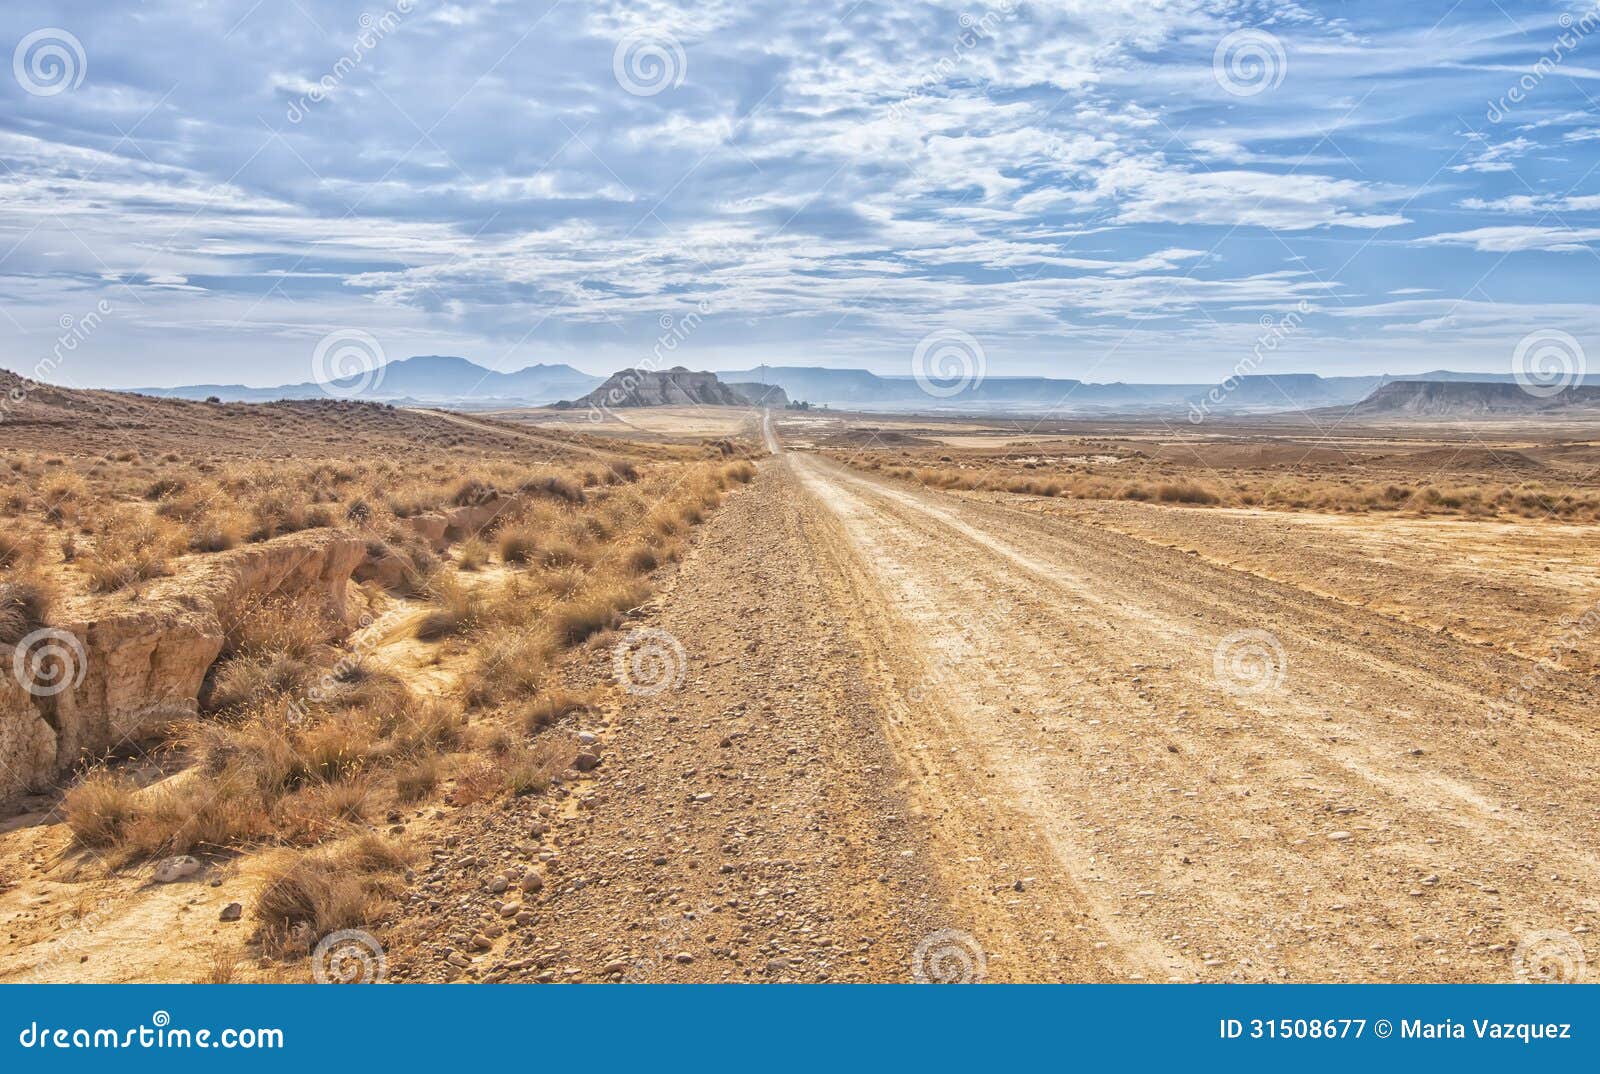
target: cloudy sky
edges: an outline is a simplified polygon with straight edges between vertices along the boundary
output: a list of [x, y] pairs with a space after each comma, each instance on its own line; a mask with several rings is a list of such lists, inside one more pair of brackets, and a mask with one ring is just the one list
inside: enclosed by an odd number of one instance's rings
[[[756, 0], [435, 3], [430, 0], [148, 0], [124, 3], [6, 0], [0, 30], [13, 67], [0, 75], [0, 366], [78, 386], [310, 380], [317, 341], [342, 329], [369, 332], [389, 358], [444, 352], [500, 369], [560, 360], [599, 374], [648, 359], [666, 320], [699, 319], [677, 359], [698, 369], [780, 364], [854, 365], [901, 374], [928, 333], [957, 328], [980, 341], [991, 375], [1043, 373], [1097, 380], [1215, 381], [1247, 360], [1265, 324], [1308, 309], [1262, 372], [1410, 372], [1446, 368], [1509, 372], [1516, 343], [1533, 331], [1565, 331], [1599, 354], [1600, 10], [1590, 3], [1251, 3], [1240, 0], [1032, 0], [820, 3]], [[51, 358], [62, 328], [97, 309], [110, 311], [60, 362]]]

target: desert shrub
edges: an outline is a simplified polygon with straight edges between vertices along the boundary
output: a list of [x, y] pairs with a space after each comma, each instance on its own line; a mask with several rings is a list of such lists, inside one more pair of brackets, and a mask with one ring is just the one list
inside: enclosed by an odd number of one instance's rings
[[243, 526], [236, 516], [230, 513], [220, 513], [193, 519], [187, 524], [189, 551], [204, 553], [214, 553], [228, 550], [238, 546], [244, 538]]
[[1219, 502], [1219, 497], [1203, 487], [1189, 482], [1161, 484], [1156, 491], [1156, 499], [1162, 502], [1201, 504], [1214, 504]]
[[271, 874], [257, 901], [257, 914], [281, 951], [289, 942], [296, 925], [308, 926], [312, 939], [330, 932], [370, 924], [384, 917], [392, 908], [400, 887], [400, 876], [414, 858], [404, 845], [367, 833], [340, 844], [287, 856]]
[[574, 712], [583, 711], [589, 707], [586, 695], [557, 686], [540, 693], [521, 710], [521, 719], [524, 730], [531, 734], [551, 726], [561, 718]]
[[0, 644], [15, 645], [29, 634], [45, 625], [53, 597], [51, 590], [38, 578], [24, 575], [14, 577], [0, 584]]
[[427, 755], [452, 748], [461, 743], [466, 723], [465, 717], [458, 708], [442, 700], [410, 697], [404, 705], [382, 711], [380, 729], [387, 739], [390, 751], [396, 756]]
[[457, 565], [459, 569], [467, 571], [477, 571], [484, 567], [489, 561], [489, 547], [481, 538], [474, 536], [468, 538], [460, 543], [457, 550]]
[[450, 494], [449, 501], [456, 506], [469, 506], [481, 504], [498, 497], [499, 493], [493, 484], [475, 478], [467, 478], [459, 482]]
[[580, 595], [551, 609], [548, 619], [551, 628], [557, 638], [568, 644], [574, 644], [614, 625], [619, 617], [619, 612], [642, 601], [644, 591], [634, 585], [618, 585]]
[[31, 533], [12, 532], [0, 532], [0, 568], [12, 568], [34, 561], [39, 554], [39, 542]]
[[170, 557], [183, 550], [186, 544], [181, 533], [172, 523], [132, 506], [125, 506], [107, 513], [93, 551], [82, 560], [91, 591], [107, 593], [168, 573]]
[[249, 540], [260, 541], [307, 528], [307, 506], [303, 491], [275, 483], [254, 488], [244, 496], [243, 506], [250, 523]]
[[514, 796], [544, 793], [558, 776], [570, 766], [577, 752], [569, 742], [557, 740], [541, 740], [531, 747], [515, 751], [506, 758], [503, 770], [506, 791]]
[[276, 597], [228, 610], [224, 615], [225, 652], [255, 655], [284, 655], [305, 661], [319, 657], [327, 653], [327, 640], [336, 634], [337, 630], [327, 609], [301, 601]]
[[397, 769], [395, 775], [396, 796], [403, 802], [415, 802], [430, 796], [440, 783], [442, 766], [437, 756], [429, 754], [421, 756]]
[[66, 826], [80, 844], [96, 847], [110, 847], [122, 840], [126, 826], [135, 814], [136, 786], [129, 780], [104, 770], [96, 770], [87, 775], [69, 790], [63, 799], [61, 807]]
[[132, 815], [123, 826], [121, 836], [114, 845], [119, 858], [131, 860], [188, 853], [200, 848], [219, 849], [262, 838], [272, 830], [266, 809], [255, 787], [246, 780], [180, 779], [143, 791]]
[[214, 671], [206, 703], [211, 710], [222, 712], [255, 707], [271, 699], [303, 696], [315, 685], [319, 674], [317, 668], [300, 658], [282, 652], [241, 654], [223, 662]]
[[544, 682], [549, 659], [557, 647], [552, 639], [542, 632], [535, 632], [519, 626], [498, 626], [486, 631], [476, 639], [472, 649], [470, 666], [463, 675], [463, 683], [469, 704], [483, 705], [507, 699], [533, 695]]
[[585, 498], [582, 489], [570, 479], [557, 475], [543, 475], [521, 482], [516, 489], [520, 495], [544, 496], [572, 503], [583, 503]]
[[519, 524], [503, 528], [499, 536], [499, 548], [502, 561], [507, 564], [520, 565], [532, 562], [538, 557], [540, 548], [538, 533], [528, 526]]
[[630, 547], [623, 552], [620, 558], [622, 563], [626, 569], [635, 574], [645, 574], [657, 568], [660, 564], [661, 560], [656, 551], [647, 545], [639, 544]]
[[364, 822], [372, 809], [372, 789], [364, 780], [353, 780], [312, 785], [279, 799], [271, 814], [272, 825], [279, 838], [295, 844], [305, 845], [323, 842]]

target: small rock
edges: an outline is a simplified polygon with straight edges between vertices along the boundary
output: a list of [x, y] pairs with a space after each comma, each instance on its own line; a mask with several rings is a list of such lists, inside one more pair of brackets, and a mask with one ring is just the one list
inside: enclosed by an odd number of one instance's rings
[[571, 766], [579, 772], [587, 772], [592, 770], [600, 764], [600, 758], [592, 752], [585, 751], [578, 754]]
[[504, 877], [496, 877], [487, 884], [487, 890], [492, 894], [497, 894], [505, 892], [509, 885], [507, 881]]
[[242, 916], [242, 904], [238, 902], [231, 902], [222, 909], [219, 916], [219, 920], [223, 922], [232, 922], [240, 920]]
[[1346, 830], [1338, 830], [1328, 834], [1327, 838], [1332, 841], [1346, 841], [1353, 838], [1353, 833]]

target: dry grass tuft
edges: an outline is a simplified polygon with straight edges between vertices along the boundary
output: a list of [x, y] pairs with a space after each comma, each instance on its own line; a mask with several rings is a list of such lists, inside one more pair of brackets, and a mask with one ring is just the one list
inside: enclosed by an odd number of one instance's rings
[[88, 774], [67, 792], [62, 802], [62, 812], [68, 828], [81, 844], [96, 847], [109, 847], [121, 840], [136, 811], [135, 800], [137, 787], [126, 779], [103, 770], [97, 770]]
[[[316, 938], [337, 930], [373, 924], [389, 913], [400, 890], [400, 876], [414, 859], [414, 853], [402, 844], [369, 834], [286, 858], [274, 872], [261, 893], [256, 910], [271, 945], [282, 952], [305, 953], [297, 948], [303, 935]], [[309, 933], [297, 930], [296, 926], [305, 926]]]

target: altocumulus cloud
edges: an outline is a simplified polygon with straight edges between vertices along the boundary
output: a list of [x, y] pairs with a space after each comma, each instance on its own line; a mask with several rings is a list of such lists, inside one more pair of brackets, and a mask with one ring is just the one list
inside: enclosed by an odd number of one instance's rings
[[[1, 307], [8, 318], [6, 366], [25, 368], [64, 316], [110, 297], [120, 315], [57, 372], [69, 384], [301, 380], [317, 338], [350, 327], [379, 337], [388, 354], [457, 353], [499, 368], [563, 359], [600, 373], [647, 353], [660, 316], [709, 310], [677, 360], [715, 369], [769, 362], [856, 362], [903, 373], [915, 342], [934, 327], [955, 327], [982, 340], [991, 372], [1155, 379], [1225, 376], [1267, 312], [1309, 306], [1293, 352], [1299, 368], [1406, 370], [1449, 345], [1452, 365], [1500, 369], [1519, 322], [1568, 319], [1587, 303], [1564, 259], [1593, 256], [1600, 199], [1584, 155], [1593, 121], [1572, 79], [1546, 78], [1511, 115], [1463, 128], [1559, 31], [1554, 14], [1509, 20], [1491, 3], [1463, 3], [1444, 19], [1368, 3], [1137, 2], [549, 3], [306, 0], [290, 6], [157, 0], [125, 9], [77, 0], [18, 0], [0, 14], [8, 49], [42, 29], [66, 30], [83, 48], [82, 80], [44, 96], [11, 77], [0, 88]], [[1267, 70], [1219, 66], [1223, 42], [1243, 40]], [[1422, 280], [1443, 296], [1421, 305], [1388, 297]], [[1517, 316], [1490, 318], [1474, 304], [1486, 289]]]

